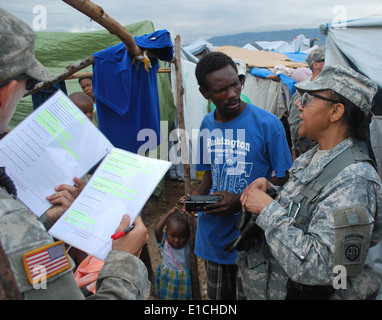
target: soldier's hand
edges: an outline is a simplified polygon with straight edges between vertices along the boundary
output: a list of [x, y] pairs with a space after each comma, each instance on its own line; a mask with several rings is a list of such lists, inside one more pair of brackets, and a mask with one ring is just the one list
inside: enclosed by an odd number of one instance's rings
[[265, 178], [258, 178], [249, 185], [243, 192], [240, 199], [241, 202], [243, 207], [245, 207], [245, 204], [247, 199], [249, 195], [254, 189], [258, 189], [264, 192], [266, 192], [270, 185], [269, 181]]
[[[142, 249], [149, 239], [149, 236], [146, 228], [140, 216], [138, 216], [134, 222], [135, 226], [132, 230], [125, 235], [116, 240], [112, 240], [112, 250], [122, 250], [134, 255], [138, 256]], [[130, 218], [126, 213], [122, 219], [120, 224], [116, 231], [117, 232], [124, 230], [128, 228], [130, 223]]]
[[245, 210], [254, 214], [259, 214], [269, 203], [273, 201], [273, 198], [260, 189], [258, 188], [254, 188], [249, 191], [245, 202], [243, 205], [243, 207]]

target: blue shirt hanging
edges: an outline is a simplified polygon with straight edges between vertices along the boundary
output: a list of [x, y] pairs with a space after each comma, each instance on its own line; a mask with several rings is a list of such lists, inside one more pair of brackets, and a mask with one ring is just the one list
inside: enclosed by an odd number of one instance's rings
[[[134, 65], [131, 57], [127, 51], [125, 45], [121, 43], [94, 54], [95, 60], [93, 67], [93, 89], [96, 100], [98, 121], [99, 128], [112, 143], [116, 147], [136, 153], [147, 141], [138, 141], [137, 136], [140, 130], [147, 129], [156, 134], [155, 145], [149, 147], [154, 149], [160, 142], [160, 114], [157, 79], [157, 71], [159, 67], [159, 60], [151, 58], [151, 68], [146, 72], [143, 62], [136, 59]], [[169, 61], [173, 60], [173, 47], [168, 30], [160, 30], [151, 34], [138, 37], [134, 37], [137, 45], [143, 49], [147, 49], [153, 52], [159, 59]]]

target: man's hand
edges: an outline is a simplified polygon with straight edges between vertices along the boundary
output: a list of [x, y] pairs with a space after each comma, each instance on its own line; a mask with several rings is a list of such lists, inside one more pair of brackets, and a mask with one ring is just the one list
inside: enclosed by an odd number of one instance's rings
[[[112, 240], [112, 250], [120, 250], [125, 251], [136, 256], [138, 256], [141, 251], [144, 244], [146, 244], [149, 239], [149, 236], [146, 228], [140, 216], [138, 216], [134, 222], [135, 226], [130, 232], [116, 240]], [[119, 226], [115, 232], [119, 232], [128, 228], [130, 223], [130, 218], [126, 213], [123, 217]]]
[[223, 215], [231, 215], [240, 211], [241, 207], [240, 198], [240, 194], [234, 194], [227, 191], [218, 191], [210, 194], [213, 195], [223, 195], [224, 198], [220, 201], [215, 203], [206, 205], [205, 208], [204, 214]]
[[55, 188], [56, 193], [51, 195], [46, 198], [53, 206], [47, 210], [46, 213], [50, 219], [55, 223], [70, 206], [79, 194], [84, 188], [84, 182], [79, 178], [74, 178], [75, 185], [70, 185], [64, 184], [60, 185]]

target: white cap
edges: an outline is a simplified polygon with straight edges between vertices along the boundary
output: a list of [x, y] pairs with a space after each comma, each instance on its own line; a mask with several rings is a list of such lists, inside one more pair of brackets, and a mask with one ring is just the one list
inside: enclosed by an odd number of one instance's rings
[[246, 64], [243, 60], [235, 59], [232, 60], [236, 63], [238, 71], [238, 75], [242, 75], [246, 76], [247, 69]]

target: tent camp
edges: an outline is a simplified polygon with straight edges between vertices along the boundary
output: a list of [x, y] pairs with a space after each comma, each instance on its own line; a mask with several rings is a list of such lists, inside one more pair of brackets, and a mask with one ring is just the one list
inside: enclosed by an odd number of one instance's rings
[[[270, 112], [281, 118], [288, 110], [289, 102], [290, 98], [294, 92], [294, 85], [296, 82], [288, 76], [277, 70], [292, 71], [300, 67], [307, 67], [305, 60], [307, 53], [285, 53], [266, 51], [257, 51], [239, 47], [229, 46], [216, 47], [209, 42], [199, 38], [195, 43], [182, 47], [182, 84], [184, 89], [183, 104], [184, 108], [185, 128], [189, 142], [189, 152], [191, 175], [191, 179], [196, 179], [195, 165], [192, 160], [196, 158], [197, 134], [202, 120], [208, 111], [208, 101], [200, 94], [199, 89], [195, 75], [195, 68], [198, 61], [197, 56], [206, 51], [217, 51], [224, 52], [232, 58], [243, 60], [247, 66], [247, 72], [246, 81], [242, 92], [250, 99], [253, 104]], [[183, 168], [181, 163], [175, 163], [170, 172], [171, 178], [183, 179]], [[170, 137], [170, 160], [173, 154], [179, 154], [180, 150], [176, 146], [176, 132], [173, 132], [173, 136]], [[171, 79], [173, 90], [175, 92], [174, 66], [172, 66]]]
[[[184, 107], [185, 129], [188, 136], [191, 167], [191, 179], [195, 179], [196, 175], [192, 162], [195, 152], [197, 131], [203, 118], [207, 112], [207, 101], [200, 95], [194, 74], [195, 67], [198, 60], [197, 56], [201, 53], [214, 50], [223, 50], [233, 58], [243, 59], [248, 65], [247, 81], [243, 93], [247, 95], [254, 104], [275, 114], [281, 118], [287, 110], [293, 82], [288, 84], [284, 81], [274, 81], [264, 76], [260, 76], [256, 73], [250, 73], [252, 67], [274, 72], [277, 65], [293, 68], [306, 65], [299, 60], [293, 61], [287, 54], [265, 51], [256, 52], [242, 48], [230, 47], [223, 47], [217, 48], [207, 41], [200, 39], [193, 44], [181, 47], [182, 65], [182, 84], [184, 89], [183, 102]], [[43, 32], [37, 32], [36, 51], [36, 57], [54, 74], [61, 72], [69, 65], [95, 53], [120, 43], [119, 39], [105, 30], [101, 30], [83, 33]], [[178, 165], [173, 178], [183, 179], [183, 165], [176, 162], [180, 159], [179, 133], [177, 129], [176, 108], [174, 103], [176, 95], [175, 67], [173, 63], [171, 75], [165, 74], [158, 74], [158, 91], [160, 102], [160, 112], [161, 120], [167, 124], [162, 138], [169, 142], [167, 158]], [[23, 99], [10, 125], [11, 128], [27, 116], [33, 109], [31, 96]], [[148, 20], [124, 26], [134, 36], [140, 36], [155, 31], [153, 24]], [[65, 80], [68, 95], [76, 91], [82, 91], [77, 80]], [[92, 66], [90, 66], [80, 72], [92, 71]], [[280, 75], [278, 79], [288, 79]], [[161, 66], [167, 66], [162, 62]]]

